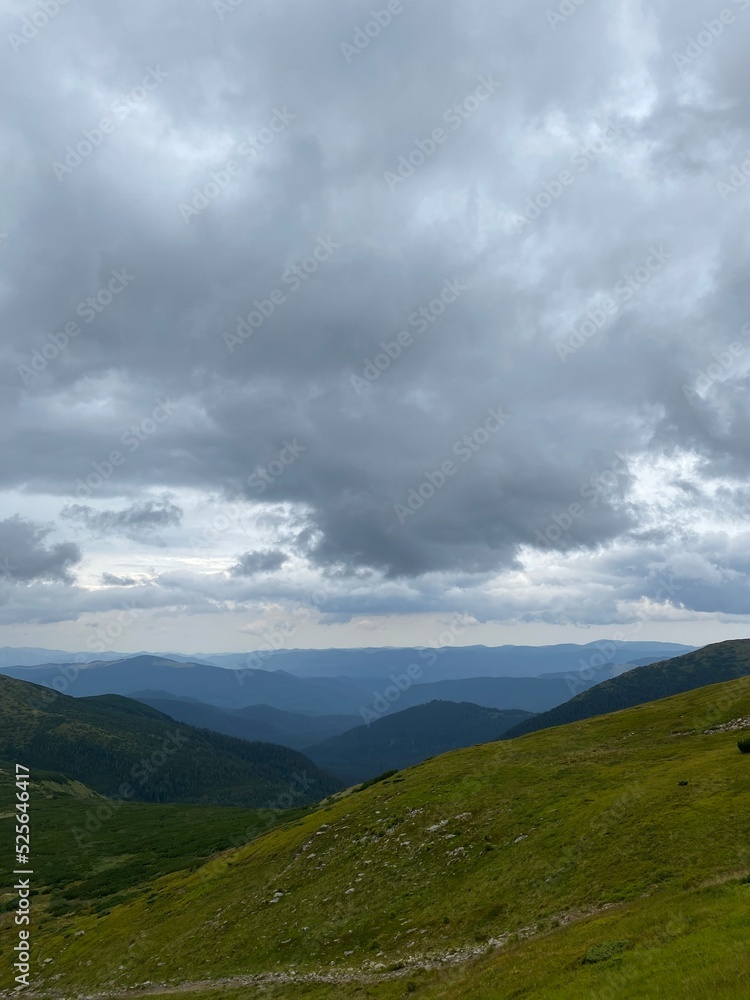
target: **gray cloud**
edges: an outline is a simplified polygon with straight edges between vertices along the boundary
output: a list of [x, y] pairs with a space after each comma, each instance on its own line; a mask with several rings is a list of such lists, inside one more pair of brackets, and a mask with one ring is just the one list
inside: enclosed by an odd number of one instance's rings
[[81, 553], [77, 545], [67, 542], [47, 545], [46, 540], [52, 531], [51, 527], [16, 516], [0, 521], [0, 582], [25, 584], [37, 581], [57, 581], [69, 583], [73, 580], [72, 569], [81, 559]]
[[[311, 573], [329, 589], [327, 615], [468, 607], [478, 615], [616, 621], [659, 590], [653, 564], [668, 567], [685, 547], [726, 577], [696, 576], [673, 600], [700, 611], [736, 613], [743, 600], [746, 572], [739, 526], [746, 510], [749, 332], [747, 185], [723, 198], [717, 187], [750, 150], [745, 51], [750, 14], [736, 6], [736, 23], [685, 68], [674, 58], [702, 28], [706, 7], [697, 1], [583, 5], [553, 31], [546, 2], [430, 6], [413, 2], [356, 56], [343, 52], [372, 5], [244, 3], [221, 21], [209, 2], [186, 0], [177, 19], [142, 0], [108, 0], [98, 6], [72, 4], [0, 67], [0, 85], [14, 93], [2, 120], [4, 174], [14, 195], [2, 208], [4, 341], [0, 351], [0, 409], [16, 428], [0, 467], [0, 488], [64, 502], [64, 518], [90, 533], [146, 545], [169, 527], [168, 551], [192, 563], [153, 573], [153, 601], [177, 605], [258, 599], [251, 576], [281, 569], [280, 600], [309, 600]], [[194, 496], [216, 496], [268, 514], [262, 530], [227, 577], [219, 568], [245, 545], [188, 553], [179, 513]], [[567, 559], [584, 576], [558, 597], [559, 565]], [[535, 580], [517, 600], [496, 578]], [[488, 412], [500, 407], [509, 418], [484, 440]], [[449, 304], [439, 299], [447, 281], [465, 288]], [[169, 490], [175, 502], [142, 500], [151, 491]], [[194, 534], [220, 541], [223, 531], [199, 527]], [[477, 99], [481, 79], [492, 78], [494, 91]], [[333, 247], [322, 260], [311, 256], [321, 240]], [[283, 548], [296, 558], [271, 564]], [[700, 509], [713, 527], [691, 521]], [[227, 347], [239, 323], [244, 339]], [[436, 127], [447, 139], [429, 146]], [[103, 117], [114, 127], [96, 137]]]
[[103, 573], [101, 577], [101, 582], [106, 586], [131, 587], [136, 585], [138, 581], [132, 577], [123, 577], [108, 573]]
[[179, 525], [182, 518], [182, 509], [168, 500], [138, 502], [120, 511], [106, 510], [99, 511], [87, 505], [75, 504], [66, 506], [60, 514], [64, 519], [79, 524], [97, 536], [120, 536], [133, 540], [144, 540], [157, 530]]
[[287, 554], [279, 550], [268, 550], [248, 552], [243, 554], [231, 570], [233, 576], [253, 576], [260, 573], [271, 573], [281, 568], [288, 560]]

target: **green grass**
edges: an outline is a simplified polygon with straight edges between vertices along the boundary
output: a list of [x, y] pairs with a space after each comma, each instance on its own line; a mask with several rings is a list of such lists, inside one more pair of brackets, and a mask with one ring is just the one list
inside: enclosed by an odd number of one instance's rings
[[[741, 680], [694, 691], [602, 718], [447, 754], [332, 802], [233, 851], [213, 857], [195, 870], [167, 874], [104, 916], [81, 914], [37, 928], [36, 980], [67, 991], [125, 988], [146, 981], [175, 983], [257, 973], [328, 973], [352, 981], [403, 966], [401, 979], [383, 982], [267, 988], [265, 996], [392, 998], [408, 993], [433, 998], [578, 997], [742, 997], [739, 960], [746, 961], [750, 888], [737, 880], [750, 871], [747, 819], [750, 808], [750, 758], [738, 752], [736, 731], [704, 735], [702, 729], [750, 714], [750, 688]], [[505, 947], [444, 972], [422, 972], [418, 967], [451, 951], [482, 951], [495, 939], [516, 933]], [[628, 976], [614, 993], [601, 992], [619, 975]]]
[[[265, 985], [261, 995], [268, 1000], [398, 1000], [409, 995], [421, 1000], [632, 1000], [714, 1000], [718, 997], [745, 1000], [750, 996], [747, 956], [750, 886], [733, 883], [721, 887], [650, 898], [539, 936], [533, 940], [508, 945], [501, 951], [457, 967], [438, 972], [414, 973], [380, 984], [362, 983]], [[251, 1000], [259, 995], [256, 986], [191, 992], [192, 1000]], [[593, 953], [601, 957], [595, 962], [585, 960]]]
[[[100, 913], [142, 891], [143, 884], [163, 875], [197, 868], [209, 857], [236, 844], [246, 842], [279, 822], [305, 813], [167, 804], [123, 803], [113, 809], [111, 802], [77, 782], [57, 773], [36, 771], [32, 773], [31, 811], [33, 887], [39, 895], [34, 905], [43, 911], [42, 928], [53, 919], [89, 913]], [[9, 852], [13, 841], [13, 766], [0, 762], [0, 842]], [[13, 895], [0, 885], [0, 912], [13, 904]], [[5, 950], [0, 943], [0, 961]]]

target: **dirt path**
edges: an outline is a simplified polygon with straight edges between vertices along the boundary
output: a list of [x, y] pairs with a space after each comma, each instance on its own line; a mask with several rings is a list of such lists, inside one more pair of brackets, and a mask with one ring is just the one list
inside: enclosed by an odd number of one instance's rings
[[[350, 968], [320, 972], [280, 972], [248, 974], [218, 979], [188, 981], [174, 985], [146, 982], [121, 990], [116, 989], [88, 994], [79, 991], [74, 994], [75, 1000], [136, 1000], [140, 997], [161, 996], [219, 990], [231, 990], [244, 987], [301, 984], [350, 984], [374, 985], [382, 982], [402, 978], [417, 971], [433, 971], [462, 964], [503, 947], [510, 938], [526, 939], [540, 932], [540, 927], [533, 925], [491, 939], [481, 945], [456, 949], [438, 955], [408, 957], [399, 961], [399, 969], [387, 969], [385, 963], [370, 963], [360, 969]], [[619, 903], [583, 909], [560, 915], [557, 919], [561, 927], [624, 904]], [[72, 1000], [72, 993], [52, 987], [44, 991], [23, 990], [24, 1000]], [[18, 993], [0, 991], [0, 1000], [18, 998]]]

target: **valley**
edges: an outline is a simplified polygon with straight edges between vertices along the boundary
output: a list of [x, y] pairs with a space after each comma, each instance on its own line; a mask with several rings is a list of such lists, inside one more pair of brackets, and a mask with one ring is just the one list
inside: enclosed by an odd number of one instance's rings
[[[79, 900], [67, 911], [48, 875], [37, 899], [35, 996], [115, 996], [137, 988], [142, 996], [185, 990], [196, 996], [400, 997], [674, 996], [673, 983], [688, 984], [688, 997], [743, 996], [736, 983], [743, 973], [750, 854], [744, 823], [750, 806], [748, 757], [737, 750], [738, 732], [726, 724], [750, 716], [750, 678], [747, 675], [598, 717], [509, 739], [458, 749], [371, 783], [360, 791], [341, 792], [236, 846], [200, 858], [201, 846], [188, 867], [142, 872], [142, 881], [126, 880], [99, 912]], [[114, 852], [126, 810], [215, 808], [126, 804], [101, 851]], [[83, 871], [69, 873], [65, 898], [88, 892]], [[66, 807], [47, 820], [57, 832], [66, 824]]]

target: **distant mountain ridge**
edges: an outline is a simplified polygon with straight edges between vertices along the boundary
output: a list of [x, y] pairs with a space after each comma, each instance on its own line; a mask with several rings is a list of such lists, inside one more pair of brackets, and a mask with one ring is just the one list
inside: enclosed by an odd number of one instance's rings
[[327, 677], [348, 676], [359, 681], [372, 677], [386, 677], [389, 673], [406, 669], [412, 662], [422, 666], [428, 675], [425, 679], [432, 681], [483, 676], [538, 676], [545, 673], [561, 673], [578, 670], [603, 656], [607, 662], [620, 664], [648, 658], [651, 662], [692, 651], [695, 647], [672, 643], [604, 640], [581, 645], [572, 643], [541, 646], [450, 646], [437, 649], [422, 647], [398, 647], [351, 649], [281, 649], [242, 653], [189, 655], [171, 652], [118, 653], [113, 651], [77, 653], [28, 647], [0, 647], [0, 668], [76, 662], [82, 670], [86, 663], [130, 659], [143, 656], [236, 669], [285, 670], [301, 677]]
[[361, 723], [361, 719], [355, 715], [314, 716], [288, 712], [263, 704], [249, 706], [231, 711], [186, 698], [180, 700], [167, 692], [155, 692], [145, 691], [133, 693], [132, 697], [136, 700], [150, 706], [178, 721], [201, 728], [206, 728], [245, 740], [262, 740], [281, 744], [298, 749], [321, 741], [350, 729]]
[[638, 667], [583, 691], [570, 700], [519, 724], [505, 734], [503, 739], [509, 739], [532, 732], [611, 713], [714, 684], [750, 675], [750, 638], [715, 643], [678, 657]]
[[502, 734], [519, 722], [529, 717], [529, 713], [517, 710], [499, 710], [466, 703], [433, 701], [377, 720], [370, 725], [363, 725], [310, 747], [305, 751], [317, 765], [343, 779], [346, 784], [364, 781], [390, 770], [401, 770], [442, 753], [499, 739]]
[[[121, 660], [99, 662], [82, 666], [63, 664], [0, 668], [0, 674], [49, 686], [78, 697], [112, 693], [132, 697], [138, 692], [157, 690], [168, 694], [168, 698], [184, 701], [188, 699], [230, 711], [252, 705], [263, 705], [294, 714], [325, 716], [338, 715], [358, 716], [363, 723], [374, 710], [380, 716], [436, 700], [472, 703], [486, 707], [541, 712], [568, 699], [575, 691], [595, 683], [596, 676], [584, 681], [576, 673], [574, 687], [566, 675], [558, 674], [548, 678], [504, 677], [472, 677], [456, 680], [428, 681], [430, 673], [426, 666], [421, 679], [402, 690], [393, 703], [383, 695], [392, 685], [392, 679], [373, 677], [357, 680], [347, 677], [298, 677], [286, 671], [247, 670], [240, 671], [152, 656], [141, 655]], [[395, 670], [391, 676], [401, 677]]]
[[300, 752], [271, 743], [246, 741], [182, 725], [146, 705], [115, 694], [75, 699], [27, 682], [0, 675], [0, 759], [20, 761], [33, 769], [60, 771], [103, 794], [120, 798], [156, 802], [185, 802], [267, 807], [297, 784], [296, 805], [316, 802], [339, 786]]

